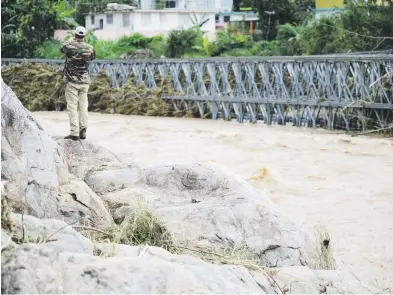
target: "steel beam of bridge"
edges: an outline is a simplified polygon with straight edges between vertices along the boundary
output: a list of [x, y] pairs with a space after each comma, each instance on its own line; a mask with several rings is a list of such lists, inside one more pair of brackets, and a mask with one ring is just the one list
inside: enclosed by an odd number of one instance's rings
[[[243, 122], [245, 117], [254, 122], [260, 117], [268, 124], [276, 123], [283, 124], [291, 120], [294, 125], [315, 127], [320, 124], [334, 130], [339, 123], [343, 129], [358, 128], [351, 125], [363, 126], [373, 124], [384, 128], [393, 121], [393, 54], [363, 55], [339, 55], [298, 57], [265, 57], [186, 59], [98, 60], [93, 61], [90, 67], [90, 72], [93, 76], [104, 70], [111, 78], [113, 87], [120, 87], [125, 83], [128, 76], [133, 76], [137, 84], [143, 83], [150, 88], [160, 87], [158, 81], [170, 77], [176, 95], [165, 95], [161, 98], [171, 101], [176, 109], [198, 107], [201, 117], [207, 114], [207, 107], [214, 120], [221, 114], [227, 120], [234, 115], [239, 122]], [[49, 64], [59, 70], [63, 68], [64, 60], [32, 59], [2, 59], [2, 67], [28, 62]]]

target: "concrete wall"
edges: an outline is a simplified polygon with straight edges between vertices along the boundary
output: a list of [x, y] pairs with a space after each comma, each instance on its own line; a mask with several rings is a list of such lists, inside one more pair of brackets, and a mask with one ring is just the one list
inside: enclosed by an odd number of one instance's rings
[[[119, 29], [126, 31], [127, 30], [131, 32], [132, 30], [132, 22], [133, 24], [132, 16], [133, 12], [131, 11], [129, 12], [118, 12], [86, 15], [85, 20], [85, 24], [87, 29], [93, 29], [93, 27], [100, 28], [100, 23], [102, 22], [104, 30]], [[112, 23], [107, 22], [112, 15]], [[92, 23], [93, 19], [94, 17], [94, 24]], [[125, 20], [128, 19], [128, 22]]]
[[[153, 32], [158, 32], [165, 35], [169, 33], [170, 31], [178, 29], [185, 29], [189, 28], [193, 25], [192, 20], [193, 15], [190, 12], [177, 10], [136, 10], [134, 14], [134, 30], [139, 33], [149, 35]], [[206, 20], [208, 17], [209, 21], [201, 28], [205, 31], [210, 35], [215, 33], [215, 12], [195, 12], [195, 16], [200, 19], [204, 16]]]
[[[215, 11], [198, 11], [176, 10], [169, 9], [167, 10], [136, 10], [132, 12], [119, 12], [113, 13], [113, 23], [108, 25], [107, 18], [108, 13], [94, 15], [94, 26], [92, 23], [91, 15], [86, 15], [86, 29], [92, 29], [100, 26], [100, 20], [103, 20], [103, 30], [99, 29], [95, 31], [96, 36], [101, 39], [111, 40], [118, 39], [125, 35], [130, 35], [137, 32], [149, 36], [163, 35], [166, 36], [173, 30], [190, 28], [193, 24], [191, 19], [195, 16], [199, 19], [209, 19], [207, 23], [201, 29], [206, 32], [209, 39], [214, 41], [215, 35]], [[129, 24], [125, 26], [124, 19], [125, 15], [129, 20]]]
[[344, 0], [316, 0], [316, 9], [327, 8], [343, 8], [344, 6]]

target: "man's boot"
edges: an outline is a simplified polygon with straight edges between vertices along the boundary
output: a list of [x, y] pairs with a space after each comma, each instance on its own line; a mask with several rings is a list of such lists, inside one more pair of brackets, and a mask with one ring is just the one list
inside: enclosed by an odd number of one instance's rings
[[70, 139], [75, 141], [79, 140], [79, 136], [67, 135], [69, 136], [64, 137], [64, 139]]
[[84, 128], [80, 130], [80, 134], [79, 135], [80, 139], [86, 139], [86, 128]]

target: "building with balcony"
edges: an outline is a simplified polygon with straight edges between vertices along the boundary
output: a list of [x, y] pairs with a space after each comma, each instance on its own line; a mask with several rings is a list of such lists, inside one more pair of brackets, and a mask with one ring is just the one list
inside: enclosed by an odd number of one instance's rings
[[[125, 35], [131, 35], [135, 33], [139, 33], [148, 36], [162, 35], [167, 36], [172, 30], [181, 29], [188, 29], [196, 24], [203, 23], [202, 29], [207, 35], [210, 40], [214, 40], [216, 35], [216, 14], [222, 12], [230, 12], [233, 4], [233, 0], [140, 0], [138, 4], [134, 6], [122, 4], [110, 3], [103, 11], [95, 11], [92, 7], [92, 11], [85, 15], [85, 26], [87, 30], [94, 30], [97, 37], [101, 39], [112, 40], [118, 39]], [[58, 38], [61, 38], [58, 33]]]
[[256, 24], [259, 20], [258, 14], [252, 11], [238, 11], [235, 12], [231, 11], [228, 12], [218, 12], [216, 15], [216, 29], [227, 29], [231, 27], [239, 28], [240, 27], [246, 28], [246, 30], [255, 30]]

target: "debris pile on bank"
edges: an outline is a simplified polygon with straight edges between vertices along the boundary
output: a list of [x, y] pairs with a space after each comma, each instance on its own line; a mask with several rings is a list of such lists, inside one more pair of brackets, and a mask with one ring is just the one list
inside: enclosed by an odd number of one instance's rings
[[[161, 116], [176, 117], [200, 117], [197, 106], [193, 106], [187, 110], [183, 107], [176, 109], [171, 101], [161, 100], [161, 96], [168, 96], [176, 94], [169, 79], [157, 79], [157, 84], [159, 87], [149, 90], [143, 82], [136, 86], [135, 78], [131, 76], [127, 77], [126, 82], [122, 87], [116, 88], [111, 87], [111, 79], [104, 71], [93, 77], [88, 95], [89, 99], [89, 111], [108, 113], [114, 110], [117, 114], [134, 115]], [[26, 63], [8, 67], [2, 70], [2, 77], [5, 83], [12, 88], [20, 99], [23, 105], [30, 111], [53, 111], [58, 107], [65, 110], [65, 85], [62, 80], [62, 71], [57, 70], [50, 65], [39, 63]]]

